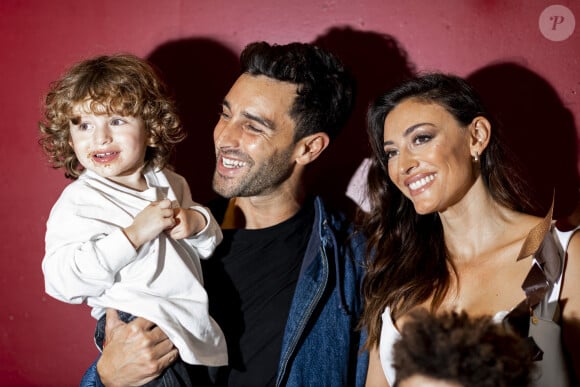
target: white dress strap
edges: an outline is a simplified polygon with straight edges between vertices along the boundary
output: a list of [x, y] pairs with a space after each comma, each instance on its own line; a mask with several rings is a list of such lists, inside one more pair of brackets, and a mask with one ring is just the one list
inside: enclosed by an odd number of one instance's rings
[[382, 326], [379, 344], [379, 355], [381, 364], [389, 385], [393, 387], [395, 380], [395, 370], [393, 367], [393, 350], [395, 342], [401, 338], [400, 333], [394, 325], [389, 307], [386, 307], [382, 315]]

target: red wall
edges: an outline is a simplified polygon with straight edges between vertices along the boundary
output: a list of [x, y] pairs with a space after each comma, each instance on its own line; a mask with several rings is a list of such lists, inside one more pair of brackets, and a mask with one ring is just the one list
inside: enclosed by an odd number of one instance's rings
[[[522, 155], [531, 175], [551, 179], [547, 185], [556, 185], [563, 202], [560, 213], [570, 210], [576, 189], [578, 132], [580, 116], [580, 1], [560, 0], [572, 13], [579, 24], [568, 40], [552, 41], [542, 35], [539, 25], [540, 15], [551, 1], [456, 0], [447, 2], [378, 0], [296, 0], [290, 1], [262, 0], [228, 1], [224, 0], [160, 1], [155, 0], [47, 1], [1, 0], [0, 5], [0, 107], [2, 114], [0, 151], [2, 188], [1, 194], [0, 297], [0, 385], [74, 386], [97, 353], [91, 338], [94, 324], [85, 306], [64, 305], [45, 295], [41, 267], [45, 224], [50, 208], [67, 182], [60, 171], [50, 170], [37, 144], [37, 128], [43, 96], [51, 82], [75, 61], [98, 54], [126, 51], [149, 58], [160, 66], [177, 95], [190, 137], [178, 150], [177, 169], [189, 179], [195, 197], [201, 201], [211, 198], [210, 179], [213, 163], [211, 133], [220, 100], [236, 72], [236, 56], [245, 44], [258, 39], [273, 42], [314, 41], [332, 48], [350, 64], [360, 80], [360, 102], [352, 122], [343, 138], [339, 138], [334, 155], [328, 156], [321, 166], [341, 172], [332, 190], [342, 192], [359, 162], [368, 153], [362, 117], [368, 98], [414, 70], [443, 70], [471, 77], [512, 126], [511, 147]], [[552, 34], [558, 33], [571, 19], [567, 16], [565, 23], [556, 24]]]

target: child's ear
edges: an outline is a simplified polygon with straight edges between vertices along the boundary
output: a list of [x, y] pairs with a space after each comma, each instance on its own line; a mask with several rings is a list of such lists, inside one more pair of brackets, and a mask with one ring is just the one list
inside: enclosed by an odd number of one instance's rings
[[156, 136], [155, 136], [151, 134], [148, 139], [147, 142], [147, 146], [152, 147], [157, 147], [157, 140]]
[[300, 140], [297, 145], [295, 151], [296, 153], [295, 160], [297, 164], [305, 165], [317, 159], [330, 143], [329, 135], [323, 132], [319, 132], [305, 137]]

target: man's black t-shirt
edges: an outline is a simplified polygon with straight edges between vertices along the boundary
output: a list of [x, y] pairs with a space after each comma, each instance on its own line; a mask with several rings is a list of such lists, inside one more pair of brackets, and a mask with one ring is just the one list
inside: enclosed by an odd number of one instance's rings
[[[276, 375], [284, 330], [304, 255], [311, 233], [314, 216], [314, 206], [312, 201], [308, 201], [298, 213], [287, 221], [269, 228], [254, 230], [223, 230], [224, 238], [210, 259], [202, 261], [205, 287], [209, 297], [209, 312], [223, 330], [228, 348], [229, 366], [211, 370], [217, 386], [275, 386]], [[214, 211], [214, 216], [220, 221], [219, 211]]]

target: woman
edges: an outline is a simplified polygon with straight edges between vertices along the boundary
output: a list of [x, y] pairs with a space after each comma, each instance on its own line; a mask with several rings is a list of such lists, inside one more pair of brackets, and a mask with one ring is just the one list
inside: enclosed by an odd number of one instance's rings
[[[533, 207], [515, 173], [506, 164], [497, 130], [473, 89], [461, 78], [443, 74], [428, 74], [408, 81], [377, 99], [368, 112], [369, 132], [373, 153], [372, 164], [369, 173], [369, 199], [372, 206], [364, 225], [369, 242], [368, 272], [364, 283], [365, 307], [362, 323], [368, 330], [367, 346], [371, 354], [367, 386], [394, 385], [396, 372], [391, 363], [392, 346], [411, 311], [425, 306], [432, 312], [464, 311], [471, 315], [492, 315], [496, 321], [507, 321], [535, 346], [541, 375], [537, 385], [569, 385], [580, 369], [580, 354], [576, 348], [579, 336], [580, 298], [580, 263], [580, 234], [557, 233], [551, 225], [551, 212], [544, 218], [532, 215]], [[568, 246], [567, 263], [563, 253]], [[563, 353], [570, 355], [567, 362]]]

